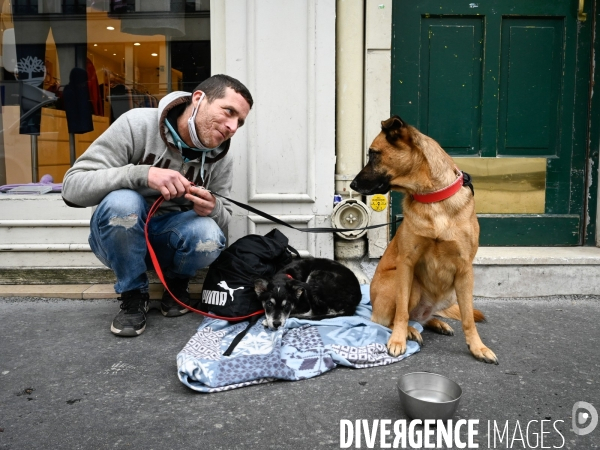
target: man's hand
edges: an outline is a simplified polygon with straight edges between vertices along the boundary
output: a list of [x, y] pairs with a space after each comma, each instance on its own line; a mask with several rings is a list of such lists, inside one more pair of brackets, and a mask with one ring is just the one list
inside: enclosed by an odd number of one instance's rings
[[207, 190], [203, 188], [199, 187], [191, 186], [188, 190], [188, 192], [185, 196], [185, 198], [194, 204], [193, 210], [200, 216], [209, 216], [214, 209], [216, 204], [216, 200], [214, 196]]
[[178, 172], [170, 169], [164, 169], [155, 167], [151, 167], [148, 174], [148, 186], [160, 192], [165, 200], [183, 196], [188, 191], [191, 186], [191, 182]]

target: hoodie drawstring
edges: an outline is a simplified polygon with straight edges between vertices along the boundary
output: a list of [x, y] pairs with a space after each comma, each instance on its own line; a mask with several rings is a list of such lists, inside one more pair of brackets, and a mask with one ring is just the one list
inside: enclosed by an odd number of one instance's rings
[[[191, 160], [183, 155], [183, 151], [182, 140], [178, 133], [174, 129], [171, 125], [167, 119], [164, 122], [170, 132], [174, 142], [177, 146], [182, 156], [184, 163], [190, 162]], [[206, 154], [214, 149], [208, 149], [190, 148], [187, 144], [183, 143], [187, 149], [193, 149], [194, 151], [198, 151], [202, 153], [201, 163], [200, 170], [200, 176], [203, 184], [204, 182], [204, 169]], [[161, 159], [164, 154], [164, 152], [161, 156]], [[167, 149], [165, 149], [166, 154]]]

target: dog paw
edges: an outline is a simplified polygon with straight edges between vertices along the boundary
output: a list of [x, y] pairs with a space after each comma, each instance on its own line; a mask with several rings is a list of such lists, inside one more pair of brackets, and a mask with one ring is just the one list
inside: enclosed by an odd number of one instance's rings
[[488, 348], [484, 346], [474, 349], [469, 346], [469, 349], [474, 357], [478, 360], [489, 364], [493, 364], [498, 365], [499, 363], [497, 358], [494, 352]]
[[436, 318], [432, 318], [425, 324], [425, 328], [429, 329], [439, 334], [450, 336], [454, 336], [454, 331], [451, 326], [444, 322]]
[[396, 357], [401, 355], [405, 353], [406, 351], [406, 343], [405, 341], [403, 342], [399, 340], [392, 340], [391, 337], [387, 344], [388, 354], [391, 356]]
[[423, 340], [421, 335], [420, 332], [411, 326], [407, 326], [407, 339], [409, 340], [416, 341], [419, 345], [423, 345]]

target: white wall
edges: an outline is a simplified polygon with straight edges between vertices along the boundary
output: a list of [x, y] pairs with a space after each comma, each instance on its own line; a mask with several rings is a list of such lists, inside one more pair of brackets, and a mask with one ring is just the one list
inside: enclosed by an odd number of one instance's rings
[[[245, 125], [232, 140], [232, 151], [235, 156], [235, 177], [232, 196], [300, 227], [329, 226], [333, 204], [335, 161], [335, 0], [282, 1], [278, 0], [212, 0], [211, 6], [212, 73], [225, 73], [242, 81], [252, 93], [255, 103]], [[291, 245], [303, 252], [316, 256], [333, 257], [333, 240], [331, 234], [310, 234], [280, 228], [290, 239]], [[264, 234], [275, 226], [236, 207], [229, 229], [230, 243], [248, 233]]]

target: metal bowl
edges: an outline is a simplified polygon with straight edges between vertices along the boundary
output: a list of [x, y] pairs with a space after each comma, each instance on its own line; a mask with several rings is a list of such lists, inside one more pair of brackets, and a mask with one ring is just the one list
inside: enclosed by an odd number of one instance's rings
[[455, 382], [441, 375], [425, 372], [416, 372], [403, 375], [397, 384], [401, 405], [407, 416], [412, 419], [419, 419], [448, 420], [452, 418], [458, 406], [462, 391], [461, 387]]

